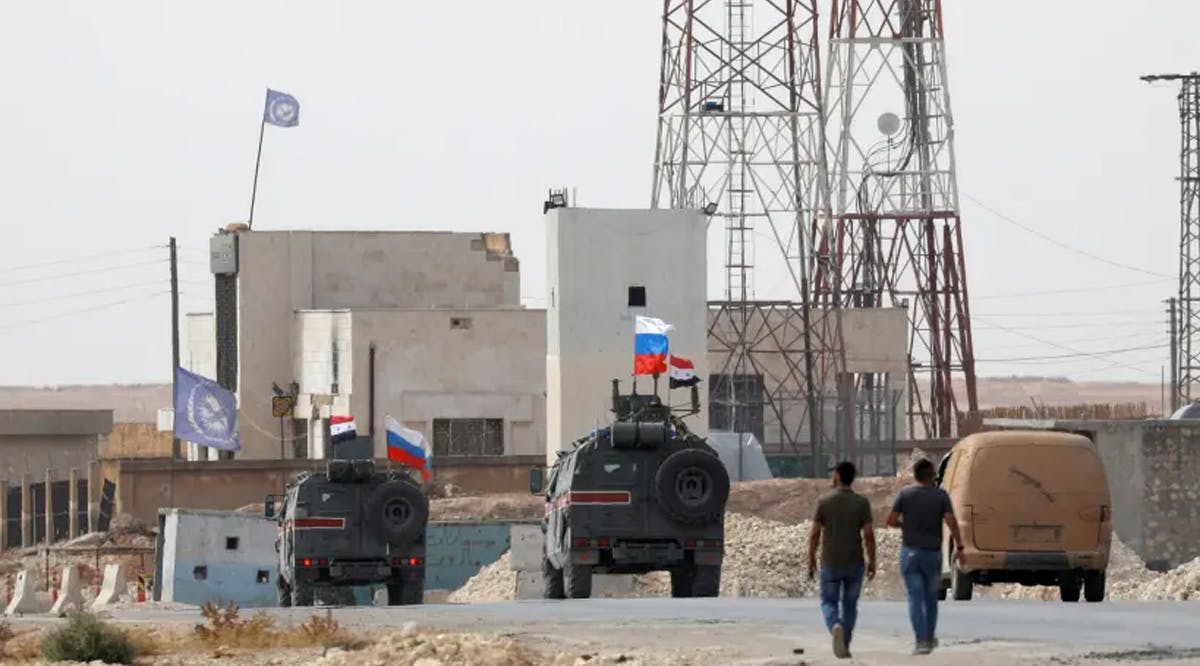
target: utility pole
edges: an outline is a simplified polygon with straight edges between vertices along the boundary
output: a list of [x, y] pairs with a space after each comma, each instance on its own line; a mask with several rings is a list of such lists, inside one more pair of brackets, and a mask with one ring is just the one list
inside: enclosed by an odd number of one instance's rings
[[1168, 300], [1169, 305], [1171, 373], [1170, 378], [1170, 405], [1172, 415], [1180, 406], [1179, 368], [1178, 359], [1178, 353], [1179, 347], [1178, 342], [1177, 299], [1173, 297]]
[[1176, 298], [1172, 298], [1172, 336], [1171, 403], [1173, 412], [1182, 404], [1200, 396], [1200, 72], [1142, 76], [1142, 80], [1151, 83], [1163, 81], [1179, 84], [1178, 106], [1181, 131], [1179, 154], [1180, 214], [1178, 268], [1178, 287]]
[[[179, 366], [180, 358], [179, 329], [179, 303], [176, 237], [171, 237], [169, 241], [170, 263], [171, 318], [172, 344], [172, 395], [174, 400], [176, 388], [175, 383], [176, 370]], [[171, 459], [174, 460], [180, 457], [180, 441], [173, 431]]]

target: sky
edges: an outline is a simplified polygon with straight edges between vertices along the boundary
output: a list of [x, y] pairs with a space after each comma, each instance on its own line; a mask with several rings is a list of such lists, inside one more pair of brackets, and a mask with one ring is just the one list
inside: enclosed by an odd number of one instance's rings
[[[178, 238], [183, 312], [211, 309], [206, 242], [219, 226], [246, 219], [265, 87], [291, 92], [301, 103], [299, 128], [266, 128], [254, 228], [511, 231], [527, 305], [544, 305], [545, 247], [541, 204], [550, 186], [576, 187], [583, 206], [644, 207], [649, 204], [655, 136], [662, 3], [640, 0], [416, 3], [391, 1], [211, 0], [204, 2], [7, 0], [0, 10], [0, 216], [7, 234], [0, 255], [0, 385], [169, 381], [171, 364], [167, 240]], [[1157, 382], [1168, 359], [1165, 299], [1173, 294], [1178, 250], [1178, 121], [1174, 86], [1145, 84], [1139, 75], [1197, 69], [1200, 4], [1192, 0], [1010, 0], [943, 0], [976, 357], [980, 376], [1032, 375]]]

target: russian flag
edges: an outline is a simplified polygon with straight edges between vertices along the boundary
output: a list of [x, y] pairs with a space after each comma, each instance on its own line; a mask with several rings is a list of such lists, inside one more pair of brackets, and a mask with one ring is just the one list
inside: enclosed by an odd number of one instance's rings
[[674, 329], [673, 325], [652, 317], [637, 316], [635, 322], [635, 348], [634, 375], [661, 374], [667, 372], [667, 357], [669, 350], [667, 333]]
[[385, 416], [387, 456], [388, 460], [397, 462], [421, 471], [422, 477], [425, 481], [429, 481], [431, 474], [431, 457], [425, 443], [424, 437], [420, 432], [403, 427], [393, 417]]

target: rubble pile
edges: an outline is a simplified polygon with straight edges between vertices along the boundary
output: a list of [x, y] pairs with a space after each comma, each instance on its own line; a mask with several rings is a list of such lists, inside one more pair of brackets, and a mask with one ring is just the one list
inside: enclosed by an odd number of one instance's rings
[[498, 560], [484, 567], [461, 587], [451, 593], [447, 598], [448, 603], [478, 603], [502, 601], [514, 599], [516, 591], [516, 572], [511, 569], [510, 552], [506, 551]]
[[1200, 601], [1200, 556], [1170, 571], [1156, 576], [1146, 583], [1136, 588], [1131, 595], [1122, 598], [1147, 601], [1156, 600], [1183, 601]]

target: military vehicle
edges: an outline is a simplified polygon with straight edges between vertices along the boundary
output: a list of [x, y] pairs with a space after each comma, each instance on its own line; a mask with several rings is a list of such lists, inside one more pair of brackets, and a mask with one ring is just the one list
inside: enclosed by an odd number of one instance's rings
[[724, 510], [730, 487], [730, 479], [717, 453], [704, 439], [690, 432], [680, 417], [699, 413], [698, 391], [692, 386], [691, 410], [678, 416], [655, 395], [620, 394], [619, 381], [613, 380], [613, 423], [573, 442], [573, 449], [561, 452], [547, 474], [539, 467], [531, 471], [530, 492], [545, 495], [543, 567], [544, 597], [554, 599], [591, 597], [593, 574], [641, 574], [658, 570], [669, 571], [673, 597], [713, 597], [719, 594], [724, 541]]
[[316, 597], [346, 599], [351, 587], [386, 583], [388, 605], [420, 604], [423, 600], [426, 530], [429, 511], [428, 500], [418, 483], [403, 471], [379, 473], [375, 470], [371, 438], [361, 437], [335, 449], [335, 457], [327, 461], [324, 474], [303, 472], [279, 495], [267, 496], [264, 513], [278, 522], [278, 534], [276, 538], [278, 599], [280, 606], [312, 606]]

